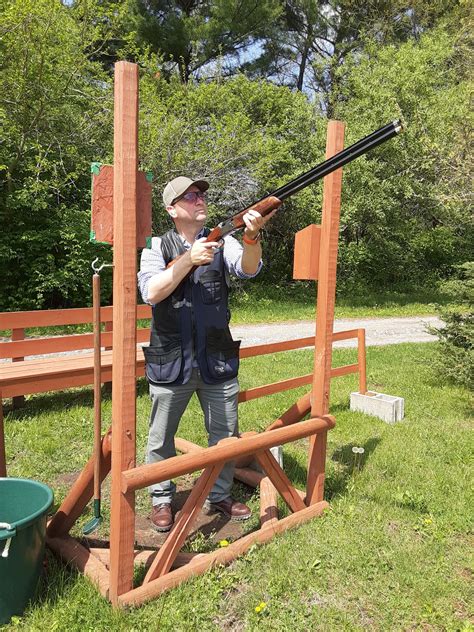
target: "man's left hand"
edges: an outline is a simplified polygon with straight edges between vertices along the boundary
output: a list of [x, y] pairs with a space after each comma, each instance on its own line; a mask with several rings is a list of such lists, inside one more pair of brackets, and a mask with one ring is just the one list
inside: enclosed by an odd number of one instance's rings
[[258, 235], [260, 231], [263, 227], [273, 216], [276, 211], [273, 211], [264, 217], [257, 211], [250, 209], [242, 218], [246, 226], [244, 232], [246, 236], [250, 239], [255, 239]]

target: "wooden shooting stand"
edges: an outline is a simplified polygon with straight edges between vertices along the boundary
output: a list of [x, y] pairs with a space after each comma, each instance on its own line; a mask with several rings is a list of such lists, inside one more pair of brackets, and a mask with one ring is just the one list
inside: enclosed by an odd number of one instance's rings
[[[136, 280], [138, 133], [138, 66], [127, 62], [118, 62], [115, 68], [114, 172], [113, 185], [114, 284], [113, 299], [113, 360], [112, 429], [102, 439], [101, 480], [111, 471], [111, 507], [110, 548], [94, 554], [67, 534], [91, 498], [93, 490], [93, 460], [89, 461], [48, 526], [48, 545], [61, 557], [85, 573], [114, 605], [128, 606], [141, 604], [194, 575], [199, 574], [216, 565], [229, 563], [256, 543], [266, 542], [275, 535], [320, 515], [328, 505], [323, 499], [324, 487], [327, 431], [335, 426], [335, 420], [328, 415], [330, 387], [340, 204], [342, 177], [341, 169], [325, 177], [322, 222], [321, 227], [309, 226], [297, 235], [295, 253], [295, 278], [318, 279], [315, 351], [311, 393], [301, 398], [263, 432], [247, 432], [239, 438], [225, 439], [215, 446], [206, 449], [177, 438], [176, 445], [183, 454], [159, 463], [136, 466]], [[207, 554], [180, 553], [181, 548], [214, 482], [225, 462], [254, 456], [265, 474], [239, 468], [240, 479], [260, 486], [261, 510], [261, 528], [222, 548]], [[196, 471], [203, 470], [165, 542], [159, 550], [141, 554], [136, 559], [135, 542], [135, 491], [154, 483]], [[304, 438], [310, 437], [306, 492], [296, 490], [270, 451], [271, 447]], [[326, 156], [330, 157], [343, 148], [344, 124], [332, 120], [328, 127]], [[151, 562], [142, 586], [133, 588], [134, 560]], [[277, 510], [277, 492], [291, 510], [291, 515], [279, 520]], [[310, 419], [301, 421], [309, 412]]]

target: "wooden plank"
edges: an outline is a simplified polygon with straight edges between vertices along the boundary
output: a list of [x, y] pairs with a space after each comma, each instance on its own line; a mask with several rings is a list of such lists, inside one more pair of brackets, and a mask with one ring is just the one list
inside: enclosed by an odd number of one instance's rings
[[[16, 342], [0, 342], [0, 359], [15, 358], [23, 356], [28, 356], [49, 354], [80, 350], [89, 350], [93, 348], [93, 333], [87, 333], [85, 334], [76, 334], [36, 338], [29, 338]], [[150, 328], [137, 329], [137, 343], [145, 343], [149, 341], [150, 335]], [[102, 346], [111, 348], [112, 342], [112, 328], [111, 330], [102, 333]]]
[[117, 603], [118, 596], [132, 588], [135, 515], [135, 500], [133, 492], [122, 494], [120, 487], [122, 471], [135, 467], [136, 425], [136, 287], [137, 261], [136, 251], [137, 211], [138, 127], [138, 65], [122, 61], [115, 64], [114, 123], [114, 259], [113, 322], [112, 417], [113, 421], [112, 444], [111, 522], [110, 529], [110, 598], [113, 604]]
[[209, 569], [221, 565], [228, 564], [238, 557], [246, 552], [256, 543], [264, 543], [272, 539], [275, 535], [302, 524], [322, 514], [329, 505], [323, 501], [292, 514], [274, 524], [269, 524], [256, 531], [245, 536], [232, 543], [228, 546], [196, 558], [190, 563], [146, 584], [120, 596], [118, 600], [119, 605], [123, 607], [136, 606], [156, 597], [165, 591], [177, 586], [191, 577], [203, 573]]
[[[149, 567], [159, 550], [149, 549], [134, 549], [134, 561], [135, 565], [144, 565], [145, 567]], [[200, 553], [186, 552], [180, 552], [174, 560], [172, 568], [178, 568], [184, 566], [197, 557], [201, 557], [205, 554]], [[89, 551], [108, 568], [110, 561], [110, 548], [102, 548], [90, 547]]]
[[314, 336], [301, 338], [293, 340], [251, 346], [245, 347], [246, 346], [240, 348], [240, 358], [243, 359], [249, 357], [259, 356], [283, 351], [292, 350], [308, 347], [314, 345]]
[[241, 391], [238, 399], [239, 403], [249, 401], [257, 398], [295, 388], [311, 383], [313, 378], [312, 373], [304, 376], [288, 379], [275, 383]]
[[299, 231], [295, 235], [293, 279], [317, 280], [318, 278], [321, 226], [312, 224]]
[[[76, 308], [52, 310], [40, 310], [12, 312], [0, 312], [0, 330], [11, 330], [15, 328], [29, 328], [92, 323], [92, 307], [85, 308]], [[151, 319], [151, 305], [137, 305], [137, 318], [142, 319]], [[101, 308], [101, 322], [111, 321], [113, 317], [113, 306], [105, 306]]]
[[[338, 169], [324, 178], [318, 289], [317, 298], [316, 331], [311, 413], [312, 417], [328, 414], [329, 407], [335, 299], [341, 196], [342, 184], [342, 169]], [[310, 439], [306, 503], [311, 504], [323, 500], [324, 489], [326, 446], [327, 438], [324, 433]], [[327, 133], [326, 158], [329, 158], [344, 148], [344, 124], [339, 121], [329, 121]]]
[[271, 480], [267, 477], [263, 477], [260, 483], [260, 521], [261, 527], [270, 524], [275, 524], [278, 520], [277, 491]]
[[97, 559], [93, 554], [74, 539], [67, 535], [63, 536], [54, 538], [48, 537], [45, 542], [53, 552], [64, 561], [84, 574], [94, 583], [103, 597], [109, 598], [109, 572], [102, 562]]
[[367, 393], [366, 361], [366, 352], [365, 329], [358, 329], [358, 356], [359, 378], [359, 393], [363, 394]]
[[342, 376], [349, 374], [356, 373], [359, 371], [359, 365], [357, 364], [352, 364], [334, 368], [331, 369], [331, 372], [330, 377], [332, 378]]

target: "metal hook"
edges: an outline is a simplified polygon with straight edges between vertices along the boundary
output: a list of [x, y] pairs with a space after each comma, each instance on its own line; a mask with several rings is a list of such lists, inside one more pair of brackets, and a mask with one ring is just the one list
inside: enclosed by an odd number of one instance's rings
[[91, 266], [95, 274], [99, 274], [101, 270], [105, 267], [113, 267], [113, 264], [111, 264], [103, 263], [101, 266], [97, 267], [96, 264], [99, 260], [99, 257], [98, 257], [92, 262]]

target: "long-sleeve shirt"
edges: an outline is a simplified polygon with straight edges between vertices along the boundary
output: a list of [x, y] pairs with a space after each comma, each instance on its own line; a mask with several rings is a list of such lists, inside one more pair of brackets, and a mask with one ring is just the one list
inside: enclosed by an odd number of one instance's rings
[[[147, 248], [143, 249], [141, 257], [140, 269], [138, 273], [138, 284], [143, 301], [148, 304], [148, 287], [150, 279], [154, 276], [163, 272], [166, 268], [166, 263], [163, 257], [161, 247], [161, 236], [152, 238], [151, 248]], [[224, 239], [223, 254], [225, 266], [231, 275], [241, 279], [246, 279], [255, 277], [260, 271], [263, 265], [261, 259], [260, 261], [257, 270], [254, 274], [246, 274], [242, 269], [241, 264], [243, 249], [242, 245], [232, 236], [226, 236]], [[191, 244], [181, 236], [180, 237], [186, 250], [191, 249]], [[197, 239], [204, 236], [204, 229], [198, 234]]]

